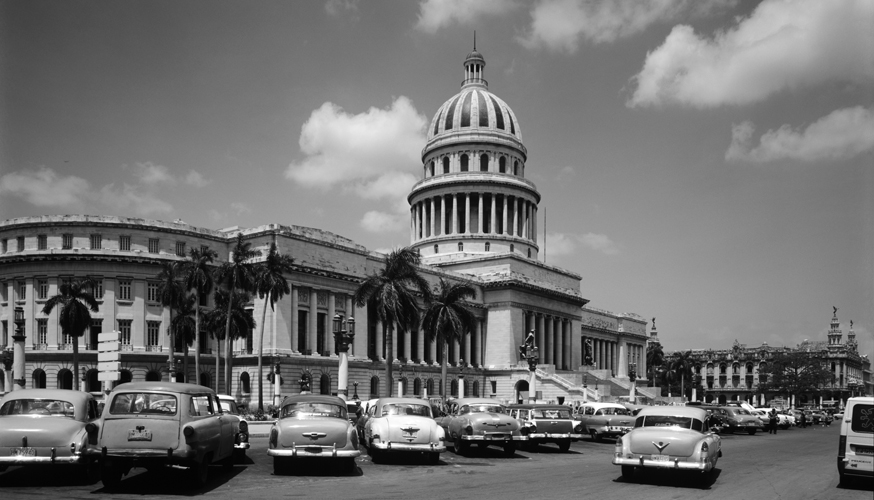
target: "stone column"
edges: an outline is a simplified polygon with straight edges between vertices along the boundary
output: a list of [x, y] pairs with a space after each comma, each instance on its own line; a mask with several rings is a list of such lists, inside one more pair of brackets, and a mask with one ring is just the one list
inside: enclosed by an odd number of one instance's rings
[[441, 194], [440, 199], [440, 220], [439, 235], [446, 235], [446, 196]]
[[470, 198], [471, 194], [466, 192], [464, 196], [465, 198], [465, 218], [464, 233], [469, 234], [472, 232], [470, 228], [471, 226]]
[[428, 358], [428, 362], [433, 365], [436, 361], [437, 342], [435, 341], [428, 344], [428, 353], [429, 351]]
[[537, 326], [536, 331], [537, 345], [539, 348], [539, 363], [546, 364], [546, 351], [545, 328], [545, 317], [541, 314], [536, 314], [536, 320]]
[[420, 328], [416, 333], [418, 341], [417, 342], [417, 350], [416, 357], [419, 361], [421, 363], [425, 361], [425, 344], [424, 331]]
[[489, 234], [497, 234], [496, 227], [496, 206], [497, 208], [496, 194], [492, 193], [491, 196], [491, 205], [490, 224], [490, 228]]
[[291, 324], [291, 352], [299, 352], [298, 346], [299, 342], [299, 334], [298, 315], [299, 299], [298, 295], [300, 291], [298, 287], [289, 283], [291, 290], [291, 316], [290, 320]]
[[333, 326], [333, 320], [336, 313], [336, 296], [333, 292], [329, 291], [327, 293], [328, 317], [327, 319], [328, 323], [325, 333], [324, 338], [325, 345], [324, 350], [327, 355], [331, 355], [334, 354]]
[[398, 341], [399, 335], [403, 335], [396, 323], [393, 326], [392, 339], [392, 354], [393, 358], [388, 361], [393, 362], [399, 358], [400, 354], [398, 351]]
[[452, 194], [453, 207], [452, 208], [452, 234], [458, 234], [458, 194]]
[[411, 344], [412, 332], [408, 329], [403, 332], [404, 338], [404, 351], [403, 355], [407, 362], [410, 362], [412, 358], [411, 349]]
[[620, 337], [618, 344], [618, 356], [616, 370], [616, 377], [623, 378], [628, 376], [627, 366], [628, 362], [627, 344], [624, 337]]
[[471, 332], [463, 337], [463, 348], [461, 357], [469, 364], [473, 364], [473, 360], [471, 358], [471, 336], [475, 333]]
[[311, 350], [313, 355], [317, 355], [317, 295], [318, 293], [316, 289], [310, 288], [308, 323], [308, 335], [306, 348]]
[[385, 341], [384, 336], [383, 325], [381, 321], [377, 319], [376, 324], [376, 355], [379, 361], [385, 360]]
[[514, 198], [513, 207], [512, 233], [511, 234], [518, 237], [518, 230], [519, 212], [520, 200], [518, 197]]
[[553, 330], [553, 323], [552, 318], [547, 316], [544, 321], [545, 330], [544, 334], [545, 342], [544, 347], [546, 352], [545, 355], [545, 364], [553, 364], [554, 362], [553, 351], [554, 347]]
[[537, 216], [537, 208], [533, 206], [532, 215], [532, 234], [533, 232], [532, 241], [536, 244], [538, 239]]
[[477, 193], [478, 199], [477, 204], [478, 202], [478, 219], [477, 234], [483, 234], [483, 193]]
[[430, 213], [429, 220], [430, 232], [429, 236], [431, 237], [435, 236], [436, 217], [435, 216], [435, 207], [434, 198], [432, 197], [428, 199], [430, 207]]

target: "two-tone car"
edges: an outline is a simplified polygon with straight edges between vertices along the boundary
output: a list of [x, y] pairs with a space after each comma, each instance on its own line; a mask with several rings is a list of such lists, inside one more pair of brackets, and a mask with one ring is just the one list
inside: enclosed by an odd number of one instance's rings
[[99, 438], [102, 483], [107, 487], [116, 486], [133, 467], [143, 467], [150, 470], [168, 467], [188, 467], [193, 486], [206, 484], [210, 464], [222, 462], [227, 466], [232, 466], [236, 431], [239, 427], [238, 417], [222, 411], [219, 400], [212, 389], [194, 384], [167, 382], [131, 382], [117, 386], [109, 395], [100, 421]]
[[714, 415], [722, 424], [725, 431], [732, 433], [741, 431], [753, 435], [758, 431], [765, 428], [761, 420], [752, 414], [748, 410], [738, 406], [722, 406], [720, 407], [710, 408]]
[[573, 419], [571, 407], [561, 405], [538, 404], [517, 404], [507, 406], [507, 413], [521, 424], [520, 432], [529, 438], [527, 445], [531, 447], [546, 443], [555, 443], [563, 453], [569, 451], [572, 442], [578, 441], [584, 436], [582, 423]]
[[701, 473], [700, 479], [706, 483], [712, 479], [712, 473], [717, 463], [718, 458], [722, 456], [720, 435], [707, 431], [705, 425], [706, 411], [700, 407], [678, 406], [655, 406], [641, 410], [635, 418], [634, 427], [630, 432], [617, 439], [612, 463], [621, 467], [622, 477], [626, 480], [632, 480], [637, 469], [653, 469], [685, 471]]
[[223, 394], [218, 394], [217, 397], [223, 413], [237, 417], [238, 421], [238, 427], [235, 431], [234, 452], [234, 461], [238, 463], [245, 463], [246, 451], [250, 448], [249, 437], [248, 423], [240, 412], [236, 400], [231, 396]]
[[97, 404], [91, 394], [79, 391], [47, 389], [25, 389], [8, 393], [0, 399], [0, 473], [10, 466], [72, 465], [83, 468], [82, 477], [91, 482], [97, 481], [99, 473], [97, 458], [97, 435], [99, 427]]
[[588, 402], [579, 407], [574, 418], [583, 424], [583, 433], [589, 435], [594, 441], [599, 442], [604, 438], [614, 438], [623, 435], [633, 429], [634, 417], [626, 407], [620, 404], [616, 403]]
[[281, 404], [278, 418], [271, 428], [269, 436], [267, 455], [273, 457], [275, 475], [285, 473], [296, 459], [331, 460], [335, 461], [340, 469], [351, 472], [356, 469], [355, 458], [360, 456], [359, 443], [357, 431], [349, 420], [346, 401], [337, 396], [306, 394], [300, 394], [286, 397]]
[[518, 421], [507, 414], [505, 406], [491, 399], [479, 398], [461, 398], [450, 402], [444, 415], [437, 419], [438, 424], [443, 428], [447, 444], [447, 448], [451, 448], [456, 454], [465, 454], [473, 443], [482, 448], [490, 446], [502, 446], [505, 456], [511, 456], [515, 454], [517, 443], [526, 442], [529, 438], [521, 433], [521, 426]]
[[373, 461], [378, 462], [387, 454], [424, 454], [432, 465], [438, 463], [440, 454], [446, 450], [443, 429], [434, 420], [429, 402], [425, 400], [412, 398], [381, 398], [368, 409], [368, 417], [364, 426], [364, 442]]

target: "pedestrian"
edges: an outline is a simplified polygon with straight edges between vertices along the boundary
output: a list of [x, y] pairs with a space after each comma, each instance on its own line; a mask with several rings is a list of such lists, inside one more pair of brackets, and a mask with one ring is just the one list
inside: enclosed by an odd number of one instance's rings
[[800, 415], [800, 424], [802, 428], [806, 428], [806, 414], [802, 411]]
[[776, 436], [777, 430], [777, 423], [778, 419], [776, 409], [772, 408], [771, 412], [769, 414], [769, 434], [775, 434]]

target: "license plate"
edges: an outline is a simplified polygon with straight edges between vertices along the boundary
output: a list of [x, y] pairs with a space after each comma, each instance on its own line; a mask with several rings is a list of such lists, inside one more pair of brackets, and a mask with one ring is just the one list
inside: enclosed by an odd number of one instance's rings
[[485, 436], [489, 439], [494, 440], [506, 440], [507, 436], [506, 435], [498, 434], [494, 434], [493, 435], [489, 435]]
[[309, 453], [315, 453], [317, 454], [322, 452], [322, 448], [317, 446], [315, 447], [305, 447], [305, 451]]
[[668, 462], [669, 460], [669, 456], [665, 455], [651, 455], [651, 459], [652, 461], [661, 462]]
[[32, 457], [36, 456], [36, 449], [32, 447], [21, 447], [17, 448], [12, 448], [11, 455], [19, 457]]
[[130, 430], [128, 436], [128, 441], [152, 441], [152, 432], [149, 430]]
[[747, 425], [750, 426], [756, 426], [759, 425], [755, 422], [748, 422]]
[[413, 439], [417, 436], [417, 432], [408, 432], [404, 431], [403, 434], [403, 438], [409, 439]]
[[874, 456], [874, 448], [857, 446], [856, 448], [855, 446], [855, 453], [859, 455]]

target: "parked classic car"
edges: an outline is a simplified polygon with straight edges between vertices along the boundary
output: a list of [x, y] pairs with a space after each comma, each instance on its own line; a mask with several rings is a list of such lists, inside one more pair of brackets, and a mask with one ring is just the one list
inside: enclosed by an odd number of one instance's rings
[[213, 389], [198, 385], [169, 382], [130, 382], [118, 386], [109, 395], [100, 421], [101, 477], [105, 486], [117, 485], [132, 467], [159, 468], [169, 466], [189, 467], [193, 485], [206, 484], [210, 464], [223, 461], [231, 466], [239, 421], [236, 416], [223, 412]]
[[765, 429], [761, 420], [747, 410], [743, 408], [735, 406], [723, 406], [719, 407], [711, 408], [712, 412], [723, 425], [725, 430], [732, 433], [739, 431], [745, 431], [749, 434], [754, 435], [757, 431]]
[[578, 412], [574, 418], [583, 424], [582, 432], [589, 435], [595, 441], [599, 442], [605, 437], [617, 437], [623, 435], [632, 429], [634, 418], [625, 406], [615, 403], [608, 403], [592, 402], [584, 404], [578, 408]]
[[250, 448], [249, 437], [248, 423], [240, 412], [236, 400], [231, 396], [218, 393], [217, 397], [223, 413], [236, 416], [238, 420], [238, 428], [235, 433], [234, 450], [234, 461], [238, 463], [244, 463], [246, 455], [246, 450]]
[[99, 475], [97, 448], [98, 415], [96, 402], [91, 394], [72, 390], [36, 389], [25, 389], [8, 393], [0, 399], [0, 473], [10, 466], [37, 466], [59, 464], [79, 466], [83, 468], [83, 476], [91, 482], [96, 481]]
[[378, 463], [385, 453], [404, 453], [408, 452], [425, 453], [432, 464], [438, 463], [440, 454], [446, 450], [444, 439], [444, 431], [433, 418], [430, 405], [426, 400], [410, 398], [380, 398], [368, 411], [368, 416], [364, 428], [364, 442], [373, 461]]
[[510, 416], [518, 421], [521, 426], [520, 433], [530, 438], [526, 445], [538, 445], [544, 443], [556, 443], [561, 451], [565, 452], [569, 451], [571, 443], [582, 438], [583, 424], [573, 419], [571, 415], [572, 411], [570, 407], [562, 405], [534, 404], [518, 404], [508, 406], [507, 411]]
[[710, 481], [718, 459], [722, 456], [720, 435], [705, 430], [706, 411], [700, 407], [668, 406], [654, 406], [642, 410], [636, 417], [632, 431], [617, 439], [612, 464], [621, 466], [622, 475], [625, 480], [632, 480], [636, 469], [667, 469], [702, 472], [704, 481]]
[[306, 394], [301, 394], [286, 397], [280, 406], [279, 417], [270, 429], [267, 455], [273, 457], [274, 465], [274, 473], [280, 474], [285, 472], [293, 459], [299, 458], [328, 459], [338, 460], [345, 469], [350, 472], [355, 470], [355, 458], [360, 456], [358, 435], [348, 416], [346, 401], [337, 396]]
[[507, 415], [505, 407], [494, 400], [482, 398], [462, 398], [450, 402], [447, 406], [447, 411], [445, 415], [437, 419], [438, 424], [443, 428], [447, 443], [447, 447], [451, 447], [456, 454], [465, 454], [472, 443], [482, 448], [493, 445], [502, 447], [506, 456], [514, 456], [517, 442], [527, 441], [528, 437], [521, 434], [521, 426], [519, 422]]

